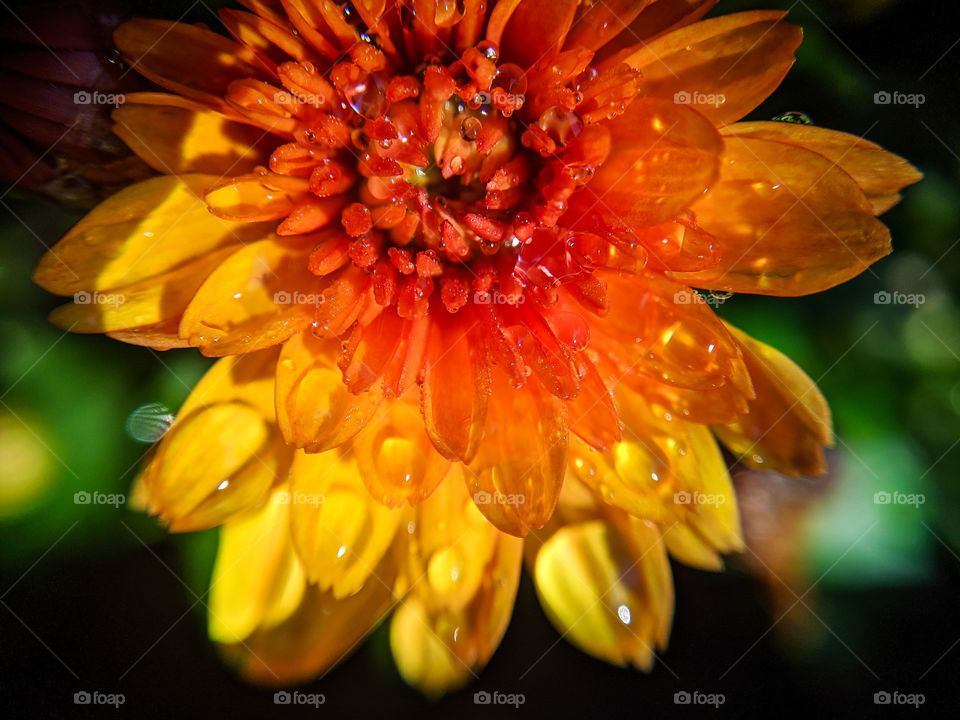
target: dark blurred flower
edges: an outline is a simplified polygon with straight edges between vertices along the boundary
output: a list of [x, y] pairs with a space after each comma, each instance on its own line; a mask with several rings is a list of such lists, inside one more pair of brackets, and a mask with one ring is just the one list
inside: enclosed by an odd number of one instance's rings
[[0, 182], [75, 206], [89, 207], [124, 185], [150, 175], [149, 167], [133, 154], [112, 131], [111, 111], [123, 102], [125, 93], [145, 88], [143, 80], [122, 63], [112, 45], [111, 32], [128, 15], [125, 5], [118, 1], [74, 0], [67, 2], [44, 0], [19, 7], [0, 7], [0, 39], [4, 44], [0, 56]]

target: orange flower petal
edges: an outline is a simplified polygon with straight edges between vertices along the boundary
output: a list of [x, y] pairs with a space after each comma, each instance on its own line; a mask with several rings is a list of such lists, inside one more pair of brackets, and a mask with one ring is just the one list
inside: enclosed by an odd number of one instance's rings
[[205, 354], [216, 356], [256, 350], [279, 343], [311, 324], [322, 298], [321, 292], [328, 282], [311, 274], [307, 268], [308, 246], [286, 243], [278, 238], [259, 241], [238, 250], [220, 264], [201, 286], [184, 313], [179, 333]]
[[114, 42], [127, 61], [140, 73], [170, 91], [203, 102], [211, 107], [222, 109], [226, 107], [223, 97], [230, 82], [241, 78], [258, 77], [270, 71], [253, 52], [243, 46], [208, 29], [191, 24], [149, 19], [134, 19], [123, 24], [114, 31]]
[[367, 582], [376, 583], [381, 581], [370, 576], [390, 547], [399, 524], [405, 513], [389, 508], [373, 499], [361, 481], [353, 453], [333, 450], [313, 455], [297, 451], [294, 458], [288, 495], [280, 500], [291, 504], [290, 528], [296, 550], [309, 580], [317, 584], [321, 590], [332, 590], [334, 597], [345, 598], [360, 590]]
[[585, 356], [578, 356], [576, 360], [580, 376], [580, 389], [576, 399], [566, 401], [569, 429], [597, 450], [604, 451], [622, 439], [618, 413], [611, 393], [594, 364]]
[[481, 353], [481, 341], [475, 319], [465, 310], [454, 317], [443, 311], [434, 314], [424, 360], [422, 391], [422, 405], [425, 427], [439, 454], [452, 460], [471, 461], [481, 443], [490, 387], [489, 367]]
[[722, 16], [696, 23], [635, 46], [623, 60], [643, 73], [643, 93], [690, 104], [717, 125], [736, 121], [758, 106], [780, 83], [794, 61], [794, 52], [801, 42], [802, 32], [799, 27], [782, 21], [786, 13], [774, 11], [752, 11]]
[[624, 114], [605, 124], [611, 131], [612, 147], [610, 156], [598, 169], [589, 183], [569, 198], [570, 210], [562, 222], [572, 225], [580, 218], [587, 219], [595, 213], [614, 227], [643, 227], [671, 220], [714, 182], [718, 173], [720, 155], [723, 149], [722, 140], [711, 124], [695, 111], [660, 98], [644, 97], [631, 103]]
[[869, 265], [890, 252], [889, 231], [874, 218], [872, 207], [854, 180], [826, 157], [801, 147], [765, 140], [727, 136], [720, 181], [692, 206], [701, 228], [715, 236], [725, 253], [717, 267], [698, 272], [669, 274], [694, 286], [720, 290], [789, 296], [803, 295], [828, 289], [864, 271]]
[[431, 495], [447, 474], [451, 463], [437, 453], [425, 432], [416, 406], [401, 399], [390, 403], [389, 408], [383, 408], [357, 438], [353, 447], [362, 480], [373, 498], [390, 507], [397, 507], [407, 503], [415, 505]]
[[850, 175], [868, 198], [879, 210], [874, 213], [879, 214], [887, 209], [899, 198], [898, 191], [922, 179], [922, 174], [904, 159], [860, 137], [820, 127], [779, 122], [749, 122], [734, 124], [723, 129], [722, 134], [756, 138], [800, 146], [824, 156]]
[[580, 0], [522, 0], [510, 16], [500, 42], [500, 55], [507, 62], [515, 63], [524, 68], [530, 67], [559, 51], [572, 24]]
[[214, 176], [188, 174], [179, 178], [161, 177], [143, 181], [121, 191], [99, 205], [75, 225], [41, 260], [34, 274], [34, 281], [51, 292], [66, 295], [82, 291], [108, 291], [155, 278], [195, 260], [201, 260], [224, 247], [265, 237], [269, 231], [265, 226], [228, 222], [212, 216], [199, 196], [218, 179]]
[[286, 217], [299, 205], [315, 199], [310, 192], [308, 180], [269, 173], [261, 174], [255, 173], [233, 178], [211, 189], [205, 194], [204, 199], [211, 211], [219, 217], [231, 220], [241, 220], [249, 222], [268, 221]]
[[551, 515], [561, 488], [565, 471], [568, 439], [565, 404], [542, 388], [531, 376], [524, 387], [515, 388], [503, 370], [495, 367], [490, 398], [488, 404], [484, 437], [467, 473], [467, 486], [479, 509], [489, 521], [502, 531], [520, 537], [526, 536], [530, 529], [542, 528]]
[[581, 4], [577, 9], [577, 16], [565, 39], [565, 48], [570, 49], [581, 47], [596, 51], [622, 31], [626, 29], [641, 12], [651, 5], [654, 0], [604, 0], [604, 2]]
[[632, 389], [644, 396], [648, 401], [668, 409], [677, 416], [688, 421], [705, 424], [723, 424], [735, 421], [739, 415], [747, 412], [747, 396], [731, 383], [727, 382], [717, 388], [709, 389], [690, 389], [664, 383], [644, 375], [634, 373], [624, 377], [624, 383]]
[[316, 61], [319, 57], [307, 43], [300, 39], [289, 23], [283, 21], [276, 23], [246, 12], [229, 9], [220, 9], [218, 15], [232, 35], [261, 58], [266, 66], [278, 65], [292, 58], [298, 62]]
[[212, 110], [194, 110], [173, 106], [144, 105], [129, 101], [113, 112], [114, 132], [142, 159], [156, 171], [172, 175], [190, 172], [208, 173], [220, 176], [250, 173], [258, 166], [266, 166], [277, 142], [275, 138], [254, 127], [236, 122]]
[[665, 33], [691, 24], [702, 18], [719, 0], [657, 0], [645, 6], [640, 14], [630, 23], [628, 28], [619, 33], [616, 37], [599, 49], [598, 58], [605, 59], [628, 47], [633, 47], [638, 40], [647, 41]]
[[638, 373], [645, 374], [658, 381], [683, 388], [706, 390], [719, 388], [729, 382], [745, 395], [752, 396], [749, 376], [736, 343], [708, 305], [692, 290], [652, 272], [642, 276], [621, 276], [606, 272], [598, 274], [608, 285], [609, 310], [606, 316], [593, 319], [592, 343], [595, 348], [616, 363], [618, 378]]
[[350, 393], [342, 381], [337, 362], [341, 345], [337, 340], [319, 338], [307, 330], [285, 341], [277, 366], [276, 405], [278, 422], [287, 442], [310, 453], [323, 452], [339, 446], [348, 441], [368, 423], [382, 401], [382, 393], [375, 389], [359, 394]]
[[822, 474], [827, 470], [822, 446], [832, 446], [832, 424], [828, 405], [813, 381], [791, 360], [775, 349], [730, 326], [742, 345], [744, 357], [757, 391], [757, 399], [749, 402], [748, 412], [733, 424], [714, 427], [717, 435], [730, 450], [752, 466], [775, 470], [793, 476], [813, 476]]

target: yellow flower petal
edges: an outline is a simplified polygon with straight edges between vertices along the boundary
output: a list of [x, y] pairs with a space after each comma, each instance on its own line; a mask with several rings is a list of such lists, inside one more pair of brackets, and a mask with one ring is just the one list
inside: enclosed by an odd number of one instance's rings
[[666, 550], [655, 527], [639, 522], [630, 526], [632, 546], [603, 520], [562, 527], [537, 552], [534, 570], [534, 578], [540, 602], [551, 621], [563, 635], [582, 650], [597, 658], [619, 665], [632, 664], [639, 669], [648, 670], [652, 667], [655, 649], [665, 647], [672, 615], [673, 590]]
[[375, 569], [376, 578], [350, 597], [339, 599], [307, 582], [293, 548], [288, 525], [291, 506], [280, 501], [289, 497], [288, 491], [280, 489], [264, 507], [240, 520], [229, 523], [223, 530], [211, 590], [209, 635], [220, 644], [220, 652], [247, 680], [268, 685], [288, 685], [312, 678], [344, 659], [385, 616], [395, 601], [392, 590], [396, 574], [396, 562], [388, 556]]
[[211, 584], [208, 629], [211, 639], [220, 643], [235, 643], [247, 638], [258, 626], [279, 624], [294, 612], [303, 596], [306, 581], [291, 544], [287, 530], [289, 507], [279, 502], [278, 498], [282, 492], [278, 490], [261, 508], [227, 524], [222, 531]]
[[[406, 681], [429, 696], [436, 697], [465, 683], [487, 663], [499, 644], [509, 622], [518, 585], [523, 545], [521, 540], [503, 534], [485, 520], [475, 507], [460, 478], [452, 477], [418, 507], [409, 528], [410, 542], [404, 575], [411, 588], [393, 617], [390, 630], [391, 647], [398, 669]], [[460, 465], [453, 474], [463, 472]]]
[[360, 479], [355, 459], [347, 452], [333, 450], [317, 454], [296, 453], [291, 471], [290, 491], [287, 500], [291, 505], [291, 530], [295, 546], [309, 579], [325, 591], [331, 589], [334, 597], [343, 598], [357, 592], [366, 582], [390, 546], [404, 513], [384, 506], [372, 498]]
[[279, 479], [285, 478], [291, 452], [282, 442], [274, 421], [272, 405], [273, 389], [272, 372], [277, 353], [268, 351], [221, 360], [207, 373], [188, 398], [143, 475], [150, 513], [158, 514], [175, 531], [197, 530], [218, 525], [231, 516], [255, 505]]
[[378, 385], [361, 394], [350, 393], [343, 382], [337, 363], [342, 344], [334, 339], [318, 338], [309, 329], [285, 341], [277, 367], [277, 416], [282, 431], [287, 442], [310, 453], [324, 452], [341, 445], [353, 437], [367, 424], [384, 399]]
[[233, 120], [213, 110], [197, 110], [169, 105], [141, 104], [128, 98], [126, 103], [113, 112], [114, 132], [145, 162], [159, 172], [170, 175], [194, 172], [225, 176], [233, 176], [253, 172], [259, 166], [266, 166], [279, 140], [260, 129]]
[[48, 291], [63, 295], [96, 290], [104, 292], [150, 280], [160, 285], [163, 279], [158, 277], [201, 259], [222, 248], [243, 242], [251, 242], [268, 234], [268, 229], [258, 224], [229, 222], [211, 215], [201, 197], [204, 191], [218, 180], [217, 176], [190, 174], [178, 178], [161, 177], [143, 181], [121, 191], [99, 205], [75, 225], [41, 260], [34, 274], [34, 280]]
[[280, 343], [309, 325], [322, 302], [321, 294], [328, 281], [309, 272], [306, 261], [311, 248], [301, 240], [296, 242], [273, 238], [242, 247], [221, 263], [202, 285], [184, 312], [179, 334], [207, 355], [218, 356], [240, 352], [249, 352]]

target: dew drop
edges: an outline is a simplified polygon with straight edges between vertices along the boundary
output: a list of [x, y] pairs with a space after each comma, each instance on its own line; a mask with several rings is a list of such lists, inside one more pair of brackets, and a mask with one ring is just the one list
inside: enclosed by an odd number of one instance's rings
[[813, 121], [809, 116], [804, 113], [796, 111], [790, 111], [774, 117], [772, 119], [773, 121], [805, 125], [812, 125]]
[[386, 110], [389, 103], [386, 96], [386, 89], [382, 80], [375, 75], [368, 73], [363, 73], [356, 81], [343, 88], [342, 93], [344, 99], [357, 114], [369, 119], [375, 119], [381, 116]]
[[581, 133], [583, 127], [583, 122], [579, 115], [573, 111], [557, 106], [553, 106], [545, 111], [537, 122], [539, 126], [558, 146], [565, 146]]
[[498, 49], [497, 45], [489, 41], [481, 41], [476, 47], [484, 56], [490, 60], [495, 61], [498, 59]]
[[631, 612], [629, 608], [625, 605], [620, 605], [617, 610], [617, 614], [619, 618], [625, 625], [629, 625], [631, 622]]
[[467, 117], [461, 124], [460, 129], [461, 138], [473, 142], [478, 136], [482, 128], [482, 122], [475, 117]]
[[169, 409], [159, 403], [147, 403], [135, 409], [128, 417], [126, 423], [126, 429], [129, 436], [139, 442], [151, 444], [156, 442], [164, 436], [174, 421], [174, 416]]

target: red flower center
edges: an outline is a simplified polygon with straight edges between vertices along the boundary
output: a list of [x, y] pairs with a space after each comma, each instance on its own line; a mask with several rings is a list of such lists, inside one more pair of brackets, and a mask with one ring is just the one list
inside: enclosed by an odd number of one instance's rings
[[[610, 244], [596, 234], [612, 234], [611, 228], [591, 227], [592, 233], [573, 232], [562, 224], [569, 196], [588, 182], [609, 152], [609, 131], [591, 122], [616, 116], [636, 93], [638, 73], [620, 64], [601, 72], [589, 66], [592, 52], [568, 50], [542, 70], [527, 72], [514, 63], [498, 64], [497, 47], [485, 41], [453, 58], [429, 57], [409, 75], [393, 74], [359, 51], [325, 73], [311, 63], [286, 62], [279, 67], [279, 78], [287, 90], [272, 100], [295, 116], [294, 141], [275, 150], [269, 168], [278, 175], [307, 179], [312, 196], [347, 203], [339, 211], [346, 237], [321, 243], [311, 257], [311, 272], [326, 276], [347, 259], [372, 277], [375, 297], [380, 305], [395, 305], [400, 318], [423, 318], [435, 303], [454, 313], [470, 302], [517, 306], [529, 300], [553, 306], [561, 281], [582, 285], [581, 291], [597, 295], [598, 288], [589, 284], [591, 270], [603, 263]], [[315, 214], [296, 208], [277, 229], [282, 236], [313, 231]], [[231, 88], [231, 100], [250, 109], [252, 100], [262, 104], [263, 86], [256, 88], [257, 98], [247, 84]], [[578, 326], [565, 333], [575, 345], [584, 341]], [[374, 48], [375, 37], [363, 39]]]

